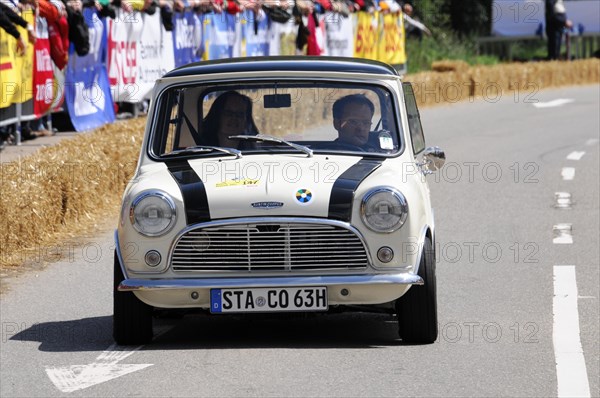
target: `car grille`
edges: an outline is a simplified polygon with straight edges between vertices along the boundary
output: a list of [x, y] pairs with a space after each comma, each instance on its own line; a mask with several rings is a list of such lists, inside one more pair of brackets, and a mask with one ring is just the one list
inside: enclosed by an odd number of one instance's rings
[[253, 223], [207, 227], [188, 231], [176, 242], [171, 258], [171, 266], [174, 271], [280, 271], [303, 270], [332, 270], [363, 269], [367, 267], [368, 261], [366, 250], [360, 238], [352, 231], [337, 225], [294, 223]]

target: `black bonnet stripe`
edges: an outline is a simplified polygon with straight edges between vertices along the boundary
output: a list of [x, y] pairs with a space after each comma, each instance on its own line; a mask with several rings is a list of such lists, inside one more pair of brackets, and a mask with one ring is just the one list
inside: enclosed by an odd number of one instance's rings
[[202, 222], [210, 221], [210, 215], [206, 190], [203, 182], [186, 160], [165, 162], [172, 176], [178, 184], [181, 191], [186, 213], [187, 224], [194, 224]]
[[352, 206], [354, 197], [354, 193], [356, 189], [364, 179], [382, 164], [382, 160], [366, 159], [362, 159], [352, 166], [338, 177], [333, 186], [330, 199], [329, 208], [329, 218], [345, 221], [350, 221], [352, 212]]

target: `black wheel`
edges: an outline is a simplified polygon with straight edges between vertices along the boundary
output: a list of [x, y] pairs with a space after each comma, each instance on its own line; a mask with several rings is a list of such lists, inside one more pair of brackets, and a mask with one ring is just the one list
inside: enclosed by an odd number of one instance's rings
[[152, 322], [152, 312], [153, 308], [139, 300], [132, 292], [119, 292], [117, 288], [120, 282], [124, 280], [124, 276], [119, 261], [118, 257], [115, 252], [114, 265], [113, 316], [113, 337], [116, 343], [120, 345], [136, 345], [145, 344], [151, 342], [153, 337]]
[[418, 275], [422, 277], [424, 281], [424, 285], [413, 285], [406, 294], [397, 300], [396, 307], [399, 324], [399, 334], [403, 341], [408, 343], [427, 344], [431, 344], [437, 339], [438, 333], [437, 310], [436, 276], [435, 271], [435, 255], [430, 238], [425, 238], [424, 245], [418, 272]]

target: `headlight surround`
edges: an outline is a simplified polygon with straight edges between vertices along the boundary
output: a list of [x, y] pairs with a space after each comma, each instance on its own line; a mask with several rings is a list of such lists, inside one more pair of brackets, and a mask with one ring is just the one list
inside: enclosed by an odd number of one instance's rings
[[406, 199], [402, 193], [390, 187], [381, 187], [372, 190], [364, 196], [361, 205], [361, 217], [365, 225], [373, 231], [381, 233], [390, 233], [395, 231], [402, 227], [408, 216], [408, 204]]
[[154, 237], [163, 235], [169, 231], [175, 223], [176, 219], [176, 208], [173, 200], [166, 193], [159, 191], [148, 191], [141, 194], [135, 198], [131, 205], [129, 213], [130, 222], [136, 231], [143, 235]]

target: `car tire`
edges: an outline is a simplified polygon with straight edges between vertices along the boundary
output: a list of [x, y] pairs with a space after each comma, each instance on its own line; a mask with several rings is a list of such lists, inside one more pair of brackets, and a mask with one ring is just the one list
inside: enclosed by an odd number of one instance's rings
[[114, 267], [113, 313], [113, 337], [116, 343], [120, 345], [137, 345], [146, 344], [152, 341], [153, 334], [152, 317], [153, 308], [139, 300], [133, 292], [120, 292], [117, 288], [124, 279], [122, 269], [117, 255], [115, 252]]
[[396, 307], [399, 325], [399, 333], [403, 342], [415, 344], [430, 344], [435, 342], [438, 336], [437, 307], [435, 256], [431, 241], [427, 236], [424, 242], [418, 273], [424, 281], [424, 285], [414, 285], [400, 298], [396, 302]]

